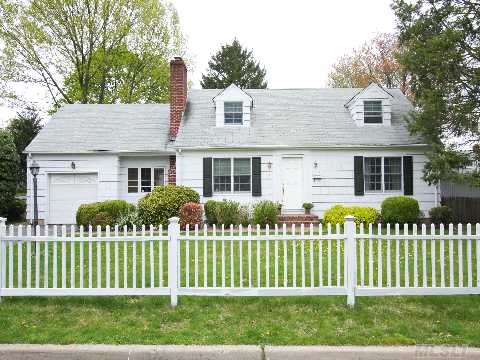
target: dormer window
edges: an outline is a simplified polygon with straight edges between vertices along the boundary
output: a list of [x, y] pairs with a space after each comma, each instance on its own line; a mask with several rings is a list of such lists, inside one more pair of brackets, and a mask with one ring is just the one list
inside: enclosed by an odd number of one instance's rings
[[383, 121], [383, 116], [382, 101], [380, 100], [364, 100], [363, 105], [364, 103], [364, 123], [367, 124], [381, 124]]
[[237, 102], [228, 101], [224, 102], [224, 124], [227, 125], [243, 125], [243, 103], [241, 102]]

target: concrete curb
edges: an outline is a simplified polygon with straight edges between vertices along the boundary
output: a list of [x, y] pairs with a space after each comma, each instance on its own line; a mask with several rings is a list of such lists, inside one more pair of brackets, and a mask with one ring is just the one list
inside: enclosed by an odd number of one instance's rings
[[159, 346], [137, 345], [66, 345], [62, 346], [54, 345], [0, 345], [0, 360], [95, 360], [210, 360], [224, 359], [233, 360], [262, 360], [262, 349], [258, 346], [194, 346], [172, 345]]
[[286, 359], [303, 360], [380, 360], [409, 360], [452, 359], [461, 360], [480, 359], [480, 348], [470, 348], [462, 346], [434, 346], [426, 345], [398, 347], [368, 346], [364, 347], [353, 346], [267, 346], [263, 348], [259, 346], [201, 346], [167, 345], [153, 346], [141, 345], [24, 345], [0, 345], [0, 360], [97, 360], [221, 360], [282, 360]]

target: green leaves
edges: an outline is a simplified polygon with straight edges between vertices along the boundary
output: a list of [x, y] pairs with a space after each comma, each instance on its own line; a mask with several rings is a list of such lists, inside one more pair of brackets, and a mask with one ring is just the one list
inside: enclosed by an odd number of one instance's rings
[[0, 128], [0, 216], [6, 216], [10, 207], [14, 202], [16, 190], [16, 178], [19, 165], [19, 161], [12, 135], [6, 130]]
[[417, 110], [410, 119], [410, 130], [415, 134], [420, 134], [432, 148], [428, 153], [428, 161], [424, 170], [424, 178], [430, 183], [437, 183], [441, 178], [480, 184], [478, 172], [470, 171], [464, 172], [463, 168], [474, 165], [475, 157], [473, 149], [480, 141], [479, 121], [480, 112], [480, 8], [477, 2], [466, 0], [453, 2], [448, 0], [431, 1], [419, 0], [414, 4], [401, 0], [395, 0], [393, 6], [397, 19], [400, 43], [404, 50], [398, 59], [409, 76], [414, 100]]
[[241, 88], [267, 88], [267, 83], [265, 79], [266, 71], [255, 59], [251, 50], [244, 49], [236, 38], [231, 44], [227, 44], [222, 46], [220, 51], [213, 55], [209, 63], [209, 68], [206, 74], [202, 74], [201, 88], [216, 89], [223, 89], [234, 83]]

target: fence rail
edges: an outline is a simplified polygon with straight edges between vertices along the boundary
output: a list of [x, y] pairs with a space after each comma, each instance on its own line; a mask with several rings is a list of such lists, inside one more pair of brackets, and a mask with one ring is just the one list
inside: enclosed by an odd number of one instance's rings
[[262, 229], [258, 227], [188, 227], [181, 233], [177, 218], [172, 218], [166, 232], [162, 227], [144, 226], [139, 229], [100, 228], [52, 227], [17, 227], [0, 225], [0, 296], [170, 295], [172, 305], [176, 305], [179, 295], [236, 296], [346, 295], [348, 304], [353, 305], [357, 296], [480, 294], [480, 224], [475, 225], [421, 226], [372, 224], [356, 226], [353, 217], [347, 216], [344, 225], [274, 227]]

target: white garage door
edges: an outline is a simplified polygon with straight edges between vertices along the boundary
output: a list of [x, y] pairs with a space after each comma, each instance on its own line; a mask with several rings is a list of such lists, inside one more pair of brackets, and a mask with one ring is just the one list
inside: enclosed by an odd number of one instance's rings
[[50, 174], [49, 205], [49, 223], [54, 224], [74, 224], [77, 210], [80, 205], [85, 203], [89, 203], [97, 201], [97, 192], [98, 174]]

